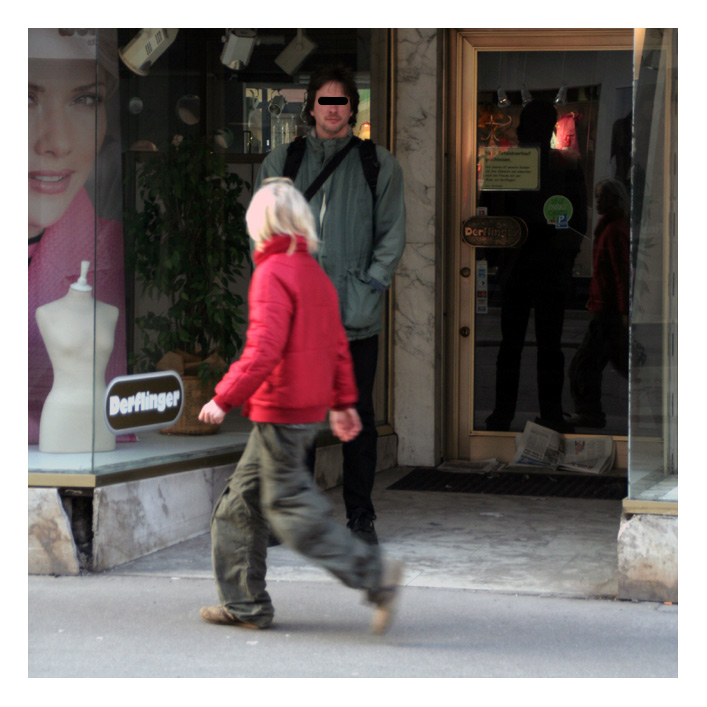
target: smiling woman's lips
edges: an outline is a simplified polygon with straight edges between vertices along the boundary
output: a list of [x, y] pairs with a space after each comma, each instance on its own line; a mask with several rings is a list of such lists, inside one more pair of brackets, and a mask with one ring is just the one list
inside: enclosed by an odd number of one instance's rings
[[29, 172], [28, 179], [30, 189], [38, 193], [51, 195], [60, 194], [67, 190], [70, 184], [72, 172], [69, 170], [50, 171], [46, 170]]

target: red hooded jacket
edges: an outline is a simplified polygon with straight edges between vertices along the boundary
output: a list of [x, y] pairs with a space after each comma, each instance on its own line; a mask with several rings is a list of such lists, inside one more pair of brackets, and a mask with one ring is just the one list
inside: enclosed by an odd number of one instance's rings
[[305, 239], [297, 236], [295, 252], [287, 254], [292, 242], [290, 236], [275, 236], [265, 243], [265, 249], [254, 253], [256, 267], [249, 288], [249, 322], [246, 344], [239, 360], [234, 363], [216, 388], [215, 402], [225, 411], [243, 405], [243, 414], [255, 422], [290, 424], [321, 422], [329, 409], [342, 410], [354, 406], [358, 397], [348, 342], [340, 317], [338, 299], [335, 288], [320, 266], [308, 252]]

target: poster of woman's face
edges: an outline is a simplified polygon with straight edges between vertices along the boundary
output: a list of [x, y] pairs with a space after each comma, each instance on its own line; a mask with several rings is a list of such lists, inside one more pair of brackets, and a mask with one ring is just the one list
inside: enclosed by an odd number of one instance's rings
[[33, 237], [59, 220], [87, 180], [93, 168], [106, 132], [105, 104], [107, 88], [104, 70], [96, 69], [95, 61], [79, 59], [30, 59], [28, 69], [28, 123], [29, 145], [28, 170], [29, 236]]

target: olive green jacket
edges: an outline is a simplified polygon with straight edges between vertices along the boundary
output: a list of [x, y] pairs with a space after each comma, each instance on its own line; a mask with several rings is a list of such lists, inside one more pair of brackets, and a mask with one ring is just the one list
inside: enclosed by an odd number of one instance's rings
[[[358, 149], [352, 149], [310, 201], [321, 244], [316, 257], [338, 292], [342, 320], [349, 340], [363, 339], [377, 334], [382, 328], [382, 310], [385, 292], [375, 288], [373, 280], [388, 289], [405, 247], [405, 208], [402, 170], [393, 155], [383, 147], [375, 146], [379, 165], [375, 207], [370, 188], [364, 176]], [[341, 138], [321, 140], [312, 131], [307, 137], [306, 150], [294, 185], [303, 192], [314, 181], [328, 161], [351, 139], [351, 135]], [[255, 187], [259, 187], [264, 179], [282, 175], [288, 146], [283, 144], [267, 155], [258, 174]]]

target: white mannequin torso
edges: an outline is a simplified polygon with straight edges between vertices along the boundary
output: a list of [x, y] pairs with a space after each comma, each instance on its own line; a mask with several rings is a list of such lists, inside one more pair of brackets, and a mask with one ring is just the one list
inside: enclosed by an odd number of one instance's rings
[[[72, 285], [66, 296], [36, 309], [36, 320], [52, 364], [54, 376], [52, 388], [43, 406], [40, 422], [39, 447], [40, 452], [75, 452], [108, 451], [115, 449], [115, 437], [106, 426], [103, 413], [103, 400], [106, 388], [105, 375], [107, 364], [113, 349], [118, 313], [117, 307], [93, 300], [89, 285], [78, 286], [82, 279], [85, 284], [85, 273], [82, 269], [82, 277], [76, 285]], [[94, 359], [94, 305], [95, 309], [95, 364]]]

